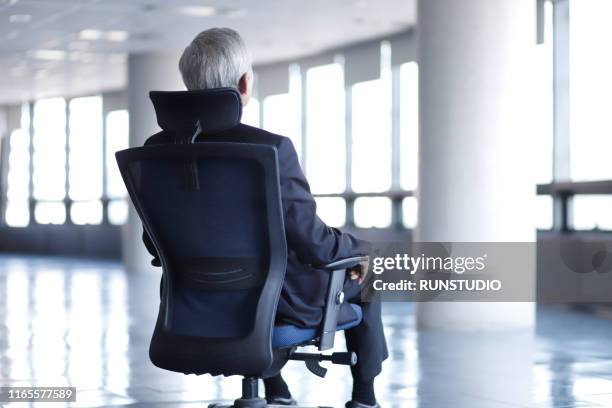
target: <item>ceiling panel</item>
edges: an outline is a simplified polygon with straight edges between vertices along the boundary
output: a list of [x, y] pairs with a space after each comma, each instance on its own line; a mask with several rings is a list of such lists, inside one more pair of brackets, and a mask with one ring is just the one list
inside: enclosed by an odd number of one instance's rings
[[[117, 55], [136, 52], [177, 50], [183, 48], [199, 31], [216, 26], [229, 26], [241, 32], [252, 52], [256, 63], [265, 63], [308, 55], [339, 46], [404, 30], [413, 25], [415, 18], [415, 0], [210, 0], [16, 0], [0, 0], [0, 80], [0, 104], [42, 94], [46, 85], [55, 92], [78, 92], [84, 85], [82, 79], [76, 80], [74, 74], [90, 68], [92, 60], [103, 66], [98, 73], [105, 78], [93, 78], [98, 71], [88, 74], [89, 81], [101, 87], [112, 86], [123, 86], [125, 66], [119, 70], [116, 63], [109, 70], [103, 69], [109, 57], [119, 60]], [[126, 31], [127, 41], [81, 40], [79, 33], [87, 29], [109, 31]], [[216, 15], [205, 16], [207, 9], [201, 7], [214, 7]], [[195, 12], [199, 15], [187, 15], [185, 11]]]

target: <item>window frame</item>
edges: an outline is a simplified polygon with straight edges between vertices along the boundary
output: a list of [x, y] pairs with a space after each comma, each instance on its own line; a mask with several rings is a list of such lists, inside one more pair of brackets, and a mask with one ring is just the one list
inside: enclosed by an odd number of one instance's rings
[[[553, 197], [553, 231], [573, 231], [571, 219], [573, 214], [572, 197], [581, 194], [612, 194], [612, 180], [602, 180], [594, 184], [590, 181], [580, 182], [569, 182], [570, 157], [569, 118], [569, 0], [539, 0], [540, 6], [546, 3], [552, 5], [553, 85], [553, 178], [551, 183], [538, 185], [538, 194]], [[403, 108], [401, 104], [401, 63], [413, 62], [391, 63], [391, 159], [389, 164], [391, 168], [391, 186], [387, 191], [372, 193], [355, 193], [351, 188], [352, 182], [351, 178], [353, 162], [352, 145], [352, 85], [344, 84], [345, 104], [345, 133], [346, 179], [344, 191], [337, 193], [314, 193], [315, 198], [335, 197], [342, 198], [346, 203], [345, 227], [356, 228], [354, 216], [354, 201], [362, 197], [386, 197], [392, 201], [391, 224], [388, 228], [404, 230], [403, 200], [415, 196], [415, 191], [402, 189], [401, 180], [401, 116]], [[307, 171], [308, 147], [309, 142], [307, 124], [309, 113], [307, 108], [308, 94], [308, 69], [343, 60], [342, 55], [345, 49], [341, 48], [333, 58], [328, 61], [312, 65], [298, 61], [293, 64], [299, 73], [301, 94], [300, 93], [301, 148], [298, 153], [301, 163]], [[107, 115], [113, 111], [125, 109], [124, 106], [108, 109], [105, 102], [106, 94], [102, 93], [103, 106], [102, 131], [104, 157], [102, 161], [103, 192], [101, 200], [103, 209], [102, 225], [109, 225], [109, 204], [118, 198], [108, 196], [107, 181], [108, 174], [107, 155]], [[28, 191], [29, 209], [29, 225], [37, 224], [34, 217], [36, 204], [42, 201], [33, 198], [33, 169], [34, 101], [28, 103], [30, 119], [28, 127], [29, 149], [30, 154]], [[70, 213], [72, 202], [68, 195], [68, 180], [66, 180], [66, 196], [63, 201], [66, 209], [66, 223], [71, 224]], [[265, 112], [265, 97], [259, 101], [258, 119], [261, 125]], [[539, 16], [539, 41], [551, 41], [543, 36], [543, 16]], [[67, 128], [66, 135], [67, 142], [69, 137], [69, 114], [67, 108], [66, 117]], [[6, 225], [6, 205], [0, 217]], [[73, 98], [64, 98], [68, 107]], [[70, 152], [66, 150], [68, 163]], [[3, 202], [6, 203], [6, 196], [2, 196]], [[382, 45], [385, 41], [375, 40]], [[65, 178], [69, 177], [68, 167]], [[343, 65], [344, 74], [346, 78], [346, 71]], [[546, 8], [541, 7], [540, 13]]]
[[[391, 184], [389, 190], [378, 192], [363, 192], [357, 193], [352, 190], [352, 168], [353, 164], [352, 143], [352, 88], [353, 84], [344, 86], [345, 100], [345, 137], [346, 173], [345, 190], [340, 193], [313, 193], [314, 198], [341, 198], [345, 201], [346, 207], [344, 227], [355, 229], [359, 228], [355, 222], [354, 203], [359, 198], [388, 198], [391, 202], [391, 223], [383, 229], [409, 230], [404, 223], [403, 202], [405, 198], [416, 196], [415, 190], [406, 190], [401, 188], [400, 173], [401, 154], [400, 150], [401, 140], [401, 102], [399, 85], [401, 80], [400, 69], [401, 64], [392, 64], [389, 59], [390, 77], [390, 105], [391, 115], [390, 119], [391, 157], [389, 164], [391, 172]], [[302, 68], [301, 72], [302, 90], [302, 163], [305, 163], [308, 140], [306, 125], [308, 112], [305, 106], [308, 96], [308, 75]], [[379, 41], [381, 47], [387, 46], [384, 41]], [[334, 61], [343, 60], [337, 56]]]
[[[8, 224], [6, 217], [7, 205], [3, 205], [0, 220], [3, 226], [10, 228], [26, 228], [37, 225], [48, 225], [103, 226], [114, 225], [119, 226], [124, 224], [112, 224], [109, 219], [109, 205], [113, 202], [127, 201], [127, 194], [122, 197], [109, 197], [107, 185], [108, 171], [108, 155], [113, 153], [107, 151], [107, 128], [106, 121], [108, 114], [114, 111], [127, 110], [124, 106], [111, 109], [105, 109], [105, 93], [98, 93], [71, 97], [62, 97], [65, 103], [65, 132], [64, 149], [66, 156], [64, 178], [64, 197], [57, 200], [51, 200], [35, 198], [34, 194], [34, 131], [35, 113], [34, 106], [37, 101], [29, 101], [22, 103], [29, 115], [27, 129], [16, 127], [8, 130], [12, 131], [23, 129], [27, 135], [29, 156], [27, 189], [28, 193], [27, 203], [28, 207], [28, 222], [22, 226], [13, 226]], [[73, 99], [92, 96], [100, 96], [102, 103], [101, 116], [101, 133], [102, 159], [100, 164], [102, 176], [102, 197], [92, 200], [76, 200], [71, 198], [69, 193], [70, 185], [70, 148], [69, 144], [70, 136], [70, 104]], [[72, 205], [80, 203], [100, 203], [102, 210], [102, 216], [99, 223], [87, 224], [75, 224], [72, 219]], [[61, 203], [65, 212], [64, 222], [59, 223], [39, 223], [36, 218], [36, 209], [38, 205], [48, 203]], [[8, 203], [7, 191], [3, 191], [2, 203]], [[7, 160], [10, 154], [10, 149], [6, 154]], [[8, 166], [6, 175], [8, 178]]]

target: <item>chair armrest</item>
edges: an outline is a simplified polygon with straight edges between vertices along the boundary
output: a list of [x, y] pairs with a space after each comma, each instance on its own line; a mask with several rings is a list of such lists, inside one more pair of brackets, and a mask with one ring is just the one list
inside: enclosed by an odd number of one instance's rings
[[356, 257], [345, 258], [325, 265], [319, 266], [314, 266], [315, 269], [331, 270], [340, 269], [347, 269], [356, 266], [362, 262], [369, 260], [369, 256], [354, 256]]
[[319, 339], [318, 349], [321, 351], [333, 348], [338, 317], [339, 310], [344, 300], [343, 288], [346, 275], [346, 269], [353, 267], [369, 259], [367, 256], [357, 256], [336, 261], [316, 268], [321, 269], [330, 270], [330, 277], [328, 289]]

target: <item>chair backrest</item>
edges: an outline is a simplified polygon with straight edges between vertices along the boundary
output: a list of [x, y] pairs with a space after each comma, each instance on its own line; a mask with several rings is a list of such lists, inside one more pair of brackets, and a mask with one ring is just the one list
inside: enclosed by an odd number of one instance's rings
[[274, 146], [256, 144], [203, 142], [187, 145], [169, 144], [127, 149], [116, 154], [121, 173], [132, 201], [159, 255], [163, 270], [163, 283], [160, 310], [150, 349], [151, 360], [159, 367], [184, 373], [238, 375], [258, 375], [272, 363], [271, 339], [277, 305], [286, 269], [287, 255], [279, 181], [277, 152]]

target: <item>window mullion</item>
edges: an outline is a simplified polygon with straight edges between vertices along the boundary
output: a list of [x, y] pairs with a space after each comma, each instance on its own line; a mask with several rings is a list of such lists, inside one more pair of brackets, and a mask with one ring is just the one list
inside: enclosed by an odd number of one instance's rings
[[345, 85], [345, 157], [346, 155], [345, 164], [345, 192], [347, 193], [346, 204], [346, 226], [351, 228], [355, 226], [354, 219], [354, 198], [352, 194], [352, 169], [352, 92], [352, 85]]
[[29, 117], [29, 125], [28, 131], [30, 140], [29, 147], [29, 179], [28, 183], [29, 213], [29, 224], [37, 223], [34, 216], [34, 212], [36, 204], [34, 197], [34, 129], [34, 105], [33, 101], [28, 103]]
[[307, 113], [307, 74], [306, 70], [300, 67], [301, 97], [301, 102], [300, 106], [301, 112], [301, 147], [300, 158], [302, 165], [302, 170], [306, 176], [308, 167], [306, 160], [307, 160]]
[[107, 145], [107, 135], [106, 116], [106, 112], [104, 108], [104, 96], [102, 96], [102, 120], [101, 124], [102, 128], [102, 192], [101, 200], [102, 208], [102, 225], [110, 225], [108, 214], [109, 201], [108, 186], [107, 187], [108, 181], [108, 162], [110, 154]]
[[72, 222], [71, 212], [72, 204], [72, 200], [69, 195], [70, 183], [70, 104], [71, 100], [67, 98], [65, 105], [65, 115], [66, 119], [65, 128], [65, 164], [64, 162], [65, 170], [65, 182], [64, 209], [66, 213], [65, 223], [70, 225]]
[[[396, 191], [400, 190], [401, 160], [401, 135], [400, 124], [401, 120], [400, 87], [400, 66], [392, 66], [391, 73], [391, 156], [391, 190]], [[403, 214], [402, 197], [398, 195], [394, 195], [392, 199], [392, 225], [396, 228], [403, 229]]]

